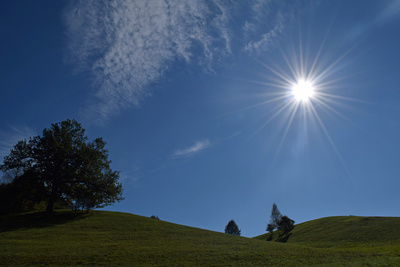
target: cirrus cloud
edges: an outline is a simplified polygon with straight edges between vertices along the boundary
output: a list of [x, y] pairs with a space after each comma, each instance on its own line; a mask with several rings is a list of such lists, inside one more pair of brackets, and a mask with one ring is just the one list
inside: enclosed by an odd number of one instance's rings
[[[145, 97], [151, 95], [151, 84], [159, 81], [174, 62], [179, 61], [202, 66], [205, 71], [213, 71], [213, 64], [234, 53], [243, 52], [265, 51], [276, 42], [284, 27], [286, 18], [292, 11], [280, 1], [272, 0], [253, 0], [244, 2], [231, 0], [210, 0], [206, 1], [192, 0], [166, 0], [136, 1], [120, 0], [116, 1], [100, 0], [71, 1], [64, 13], [63, 19], [66, 30], [67, 60], [73, 64], [78, 73], [85, 72], [93, 84], [93, 94], [85, 111], [86, 117], [103, 121], [116, 114], [123, 108], [139, 105]], [[235, 40], [235, 48], [240, 50], [234, 51], [233, 40]], [[278, 11], [271, 12], [271, 7]]]
[[192, 145], [188, 147], [181, 149], [175, 151], [171, 156], [172, 158], [187, 157], [191, 156], [198, 153], [203, 150], [211, 146], [212, 145], [210, 141], [207, 139], [204, 139], [197, 141]]
[[[138, 105], [142, 99], [151, 93], [147, 88], [149, 84], [157, 81], [163, 74], [168, 67], [169, 63], [175, 60], [183, 60], [187, 62], [195, 61], [207, 68], [218, 55], [230, 52], [228, 34], [224, 25], [227, 20], [223, 5], [216, 0], [211, 5], [204, 2], [195, 0], [181, 1], [157, 1], [78, 1], [68, 7], [65, 13], [64, 20], [67, 27], [68, 53], [70, 59], [77, 67], [77, 71], [88, 71], [93, 79], [94, 87], [98, 88], [91, 106], [91, 112], [103, 119], [118, 112], [120, 108], [133, 105]], [[196, 56], [193, 51], [196, 50]]]

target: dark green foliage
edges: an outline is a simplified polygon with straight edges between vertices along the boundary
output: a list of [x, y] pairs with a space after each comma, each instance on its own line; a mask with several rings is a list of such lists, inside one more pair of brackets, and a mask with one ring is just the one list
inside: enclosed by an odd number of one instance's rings
[[44, 204], [46, 191], [45, 187], [35, 179], [30, 170], [28, 170], [21, 175], [14, 178], [11, 182], [7, 183], [0, 184], [0, 214], [7, 214], [19, 212], [29, 211], [36, 210], [40, 205], [40, 203]]
[[266, 231], [270, 232], [269, 233], [267, 240], [270, 240], [269, 241], [273, 239], [273, 233], [276, 228], [279, 236], [278, 241], [285, 242], [286, 242], [290, 235], [289, 233], [293, 230], [295, 222], [285, 215], [286, 216], [282, 216], [276, 204], [274, 202], [271, 210], [270, 221], [267, 227]]
[[271, 214], [270, 219], [271, 217], [270, 223], [275, 227], [273, 228], [277, 228], [280, 220], [282, 216], [276, 204], [277, 203], [273, 203], [272, 210], [271, 209]]
[[285, 215], [286, 216], [282, 216], [281, 219], [278, 224], [278, 230], [279, 236], [277, 241], [286, 243], [291, 235], [291, 232], [294, 228], [294, 220], [291, 219]]
[[285, 215], [286, 216], [282, 216], [281, 220], [278, 223], [278, 230], [280, 231], [280, 235], [283, 236], [287, 235], [288, 234], [294, 229], [294, 225], [295, 221], [291, 219]]
[[152, 215], [150, 218], [154, 219], [159, 220], [159, 217], [155, 215]]
[[[50, 129], [44, 129], [42, 135], [34, 137], [28, 141], [24, 140], [17, 143], [8, 155], [4, 159], [3, 165], [0, 166], [0, 170], [12, 177], [12, 185], [15, 190], [14, 197], [18, 194], [24, 195], [24, 201], [30, 198], [25, 195], [31, 196], [37, 202], [43, 199], [35, 199], [36, 195], [28, 193], [33, 190], [40, 191], [47, 201], [47, 211], [52, 212], [56, 203], [65, 206], [75, 206], [75, 208], [88, 210], [93, 208], [104, 207], [122, 199], [122, 186], [118, 181], [120, 172], [111, 170], [108, 158], [108, 152], [105, 148], [106, 143], [100, 137], [88, 143], [85, 131], [76, 120], [67, 120], [51, 125]], [[19, 182], [22, 178], [23, 182]]]
[[270, 233], [270, 235], [268, 239], [268, 240], [272, 240], [273, 236], [273, 232], [275, 227], [270, 223], [267, 225], [267, 227], [266, 231]]
[[271, 234], [271, 238], [272, 237], [272, 233], [274, 229], [278, 229], [278, 225], [280, 220], [281, 220], [282, 216], [276, 204], [277, 203], [273, 203], [272, 209], [271, 210], [270, 221], [267, 227], [267, 232], [268, 230]]
[[15, 212], [24, 211], [23, 207], [22, 209], [23, 203], [21, 203], [20, 199], [16, 197], [12, 186], [11, 184], [7, 184], [4, 183], [0, 184], [0, 214], [7, 214]]
[[234, 220], [230, 220], [226, 226], [225, 229], [225, 233], [235, 235], [240, 236], [241, 232], [241, 231], [238, 227]]

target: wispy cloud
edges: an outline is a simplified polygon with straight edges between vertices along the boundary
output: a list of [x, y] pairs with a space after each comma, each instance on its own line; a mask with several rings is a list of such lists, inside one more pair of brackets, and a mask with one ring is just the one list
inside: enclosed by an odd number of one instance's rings
[[[157, 159], [152, 162], [147, 162], [147, 164], [140, 167], [135, 168], [133, 177], [134, 181], [136, 181], [145, 177], [159, 172], [165, 169], [177, 166], [177, 165], [183, 163], [178, 159], [187, 159], [207, 149], [212, 147], [217, 146], [222, 143], [230, 140], [241, 134], [240, 132], [236, 132], [226, 137], [211, 141], [208, 139], [201, 139], [195, 142], [191, 145], [183, 148], [177, 149], [166, 158], [162, 157]], [[132, 180], [132, 178], [129, 179]]]
[[[257, 52], [264, 51], [268, 49], [272, 46], [275, 46], [284, 28], [284, 25], [285, 21], [283, 15], [279, 12], [278, 12], [275, 19], [274, 26], [274, 27], [260, 36], [257, 40], [251, 41], [245, 46], [245, 50], [248, 51], [253, 52]], [[246, 27], [247, 29], [252, 30], [254, 29], [254, 24], [247, 24]]]
[[[250, 7], [251, 7], [249, 13], [251, 14], [246, 20], [243, 26], [244, 34], [246, 42], [244, 46], [244, 49], [247, 53], [256, 54], [267, 51], [272, 47], [275, 47], [279, 41], [288, 23], [293, 20], [293, 17], [296, 11], [300, 13], [303, 8], [299, 3], [286, 1], [268, 0], [254, 0], [249, 3]], [[301, 3], [307, 6], [309, 1], [302, 1]]]
[[31, 128], [27, 126], [11, 126], [9, 130], [10, 131], [0, 131], [0, 161], [2, 162], [3, 158], [8, 155], [9, 155], [10, 151], [17, 142], [21, 140], [28, 139], [37, 135], [37, 133]]
[[198, 141], [197, 141], [192, 145], [188, 147], [181, 149], [176, 150], [171, 156], [172, 158], [187, 157], [191, 156], [198, 153], [203, 150], [210, 147], [213, 144], [207, 139], [203, 139]]
[[69, 59], [76, 64], [78, 71], [88, 71], [94, 82], [94, 87], [98, 89], [91, 105], [90, 111], [103, 119], [118, 112], [120, 108], [133, 105], [138, 105], [143, 98], [151, 94], [147, 87], [152, 83], [156, 82], [161, 78], [171, 62], [182, 59], [188, 63], [195, 62], [207, 68], [215, 58], [222, 54], [230, 52], [229, 37], [226, 28], [227, 16], [225, 6], [219, 1], [204, 2], [196, 0], [178, 1], [96, 1], [86, 0], [74, 2], [66, 10], [64, 19], [67, 30], [68, 51]]
[[[67, 60], [74, 64], [78, 73], [85, 73], [93, 83], [93, 96], [84, 112], [90, 119], [99, 118], [102, 122], [123, 108], [140, 105], [143, 99], [151, 94], [150, 85], [163, 78], [171, 64], [178, 61], [200, 65], [206, 71], [212, 71], [214, 62], [218, 62], [225, 57], [243, 51], [252, 52], [260, 50], [264, 51], [276, 41], [281, 33], [285, 23], [287, 7], [281, 7], [282, 1], [270, 0], [250, 0], [245, 2], [230, 0], [212, 0], [208, 1], [190, 0], [182, 1], [174, 0], [132, 1], [83, 0], [71, 2], [65, 10], [63, 18], [66, 29]], [[271, 11], [272, 6], [277, 10]]]

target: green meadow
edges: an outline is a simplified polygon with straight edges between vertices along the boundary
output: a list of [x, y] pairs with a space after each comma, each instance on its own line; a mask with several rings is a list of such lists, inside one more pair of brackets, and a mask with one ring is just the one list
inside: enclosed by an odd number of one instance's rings
[[357, 217], [353, 216], [324, 218], [298, 224], [293, 231], [286, 243], [271, 241], [266, 241], [268, 234], [258, 236], [253, 239], [189, 227], [126, 213], [103, 211], [92, 211], [87, 214], [68, 211], [58, 211], [51, 215], [44, 213], [28, 213], [4, 216], [0, 217], [0, 266], [20, 266], [24, 265], [51, 266], [80, 265], [102, 266], [235, 266], [400, 266], [400, 218], [366, 217]]

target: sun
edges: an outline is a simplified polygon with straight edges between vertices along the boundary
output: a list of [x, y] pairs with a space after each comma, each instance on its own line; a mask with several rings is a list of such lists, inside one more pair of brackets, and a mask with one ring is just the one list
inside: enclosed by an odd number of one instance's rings
[[314, 95], [315, 91], [314, 86], [312, 82], [307, 80], [301, 79], [292, 85], [291, 90], [292, 95], [294, 96], [297, 101], [306, 102], [310, 100]]
[[[254, 84], [261, 85], [262, 93], [256, 95], [258, 102], [242, 109], [257, 109], [265, 106], [265, 113], [261, 113], [265, 119], [258, 128], [255, 134], [268, 125], [274, 123], [267, 128], [273, 135], [270, 139], [278, 137], [274, 150], [275, 154], [271, 164], [277, 163], [282, 148], [293, 153], [300, 153], [309, 146], [313, 147], [314, 136], [320, 135], [319, 139], [327, 141], [340, 162], [349, 175], [348, 169], [330, 132], [333, 123], [329, 123], [329, 128], [325, 124], [325, 120], [332, 117], [337, 116], [355, 125], [357, 124], [348, 117], [342, 111], [353, 109], [352, 103], [367, 103], [359, 99], [347, 96], [351, 92], [342, 88], [349, 86], [343, 82], [351, 75], [343, 70], [350, 64], [345, 60], [354, 47], [340, 54], [337, 47], [333, 46], [328, 49], [324, 46], [330, 43], [328, 36], [324, 37], [319, 47], [312, 38], [306, 42], [306, 46], [303, 45], [303, 39], [300, 31], [299, 44], [295, 45], [293, 41], [288, 42], [288, 46], [284, 45], [278, 47], [282, 55], [274, 61], [275, 53], [271, 54], [272, 58], [268, 58], [264, 61], [256, 60], [264, 68], [260, 70], [265, 74], [264, 80], [253, 80]], [[285, 141], [290, 138], [290, 143]]]

